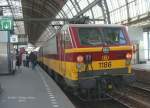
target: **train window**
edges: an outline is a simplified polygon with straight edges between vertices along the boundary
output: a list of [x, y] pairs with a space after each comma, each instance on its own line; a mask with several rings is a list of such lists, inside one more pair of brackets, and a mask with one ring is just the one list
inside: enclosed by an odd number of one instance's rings
[[106, 27], [108, 28], [103, 28], [102, 33], [103, 31], [104, 37], [103, 35], [104, 39], [103, 37], [104, 40], [102, 40], [108, 44], [126, 44], [126, 40], [123, 32], [121, 28], [110, 28]]
[[78, 33], [80, 40], [81, 45], [95, 46], [100, 45], [107, 44], [111, 45], [110, 44], [112, 45], [117, 44], [126, 44], [126, 40], [123, 32], [121, 28], [115, 28], [105, 27], [101, 28], [103, 27], [99, 28], [94, 27], [92, 28], [79, 28]]
[[102, 38], [101, 40], [102, 35], [101, 37], [102, 34], [99, 32], [98, 28], [79, 28], [79, 33], [80, 43], [83, 45], [93, 46], [102, 44]]

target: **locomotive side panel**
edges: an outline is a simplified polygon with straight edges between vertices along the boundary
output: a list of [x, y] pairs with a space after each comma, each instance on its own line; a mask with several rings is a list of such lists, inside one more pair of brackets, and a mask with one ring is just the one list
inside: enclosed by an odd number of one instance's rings
[[51, 58], [57, 58], [58, 53], [57, 48], [57, 40], [55, 35], [46, 42], [45, 43], [40, 49], [40, 57], [38, 59], [39, 61], [43, 63], [43, 64], [47, 66], [51, 69], [55, 69], [53, 68], [54, 66], [54, 61], [51, 60]]

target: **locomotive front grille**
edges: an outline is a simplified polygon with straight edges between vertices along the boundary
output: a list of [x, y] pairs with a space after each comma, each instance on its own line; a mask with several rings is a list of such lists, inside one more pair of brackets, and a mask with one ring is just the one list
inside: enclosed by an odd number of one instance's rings
[[78, 76], [80, 80], [81, 79], [87, 78], [85, 79], [90, 78], [94, 78], [102, 76], [114, 76], [128, 74], [128, 68], [121, 68], [117, 69], [108, 69], [104, 70], [92, 71], [85, 71], [79, 72]]

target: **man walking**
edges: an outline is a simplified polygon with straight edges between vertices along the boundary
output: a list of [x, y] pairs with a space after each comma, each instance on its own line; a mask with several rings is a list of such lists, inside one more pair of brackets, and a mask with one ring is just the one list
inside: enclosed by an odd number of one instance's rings
[[32, 69], [34, 69], [37, 63], [37, 57], [35, 53], [31, 52], [30, 55], [30, 60], [32, 65]]

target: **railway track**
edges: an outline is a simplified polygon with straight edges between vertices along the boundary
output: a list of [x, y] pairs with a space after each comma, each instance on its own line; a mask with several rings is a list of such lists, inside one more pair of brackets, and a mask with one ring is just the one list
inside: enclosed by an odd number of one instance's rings
[[119, 90], [117, 90], [113, 91], [110, 95], [109, 93], [108, 96], [124, 105], [129, 108], [150, 108], [150, 86], [145, 84], [139, 83], [134, 83], [134, 84], [127, 86]]
[[53, 77], [46, 71], [48, 70], [45, 70], [49, 76], [50, 77], [54, 80], [66, 95], [71, 101], [75, 106], [75, 108], [128, 108], [122, 104], [118, 103], [118, 102], [113, 100], [103, 101], [97, 101], [85, 102], [81, 100], [76, 96], [75, 96], [71, 93], [69, 92], [71, 91], [66, 91], [63, 86], [62, 86], [58, 83], [57, 83]]
[[76, 96], [69, 91], [64, 90], [61, 86], [60, 87], [66, 95], [71, 101], [75, 106], [75, 108], [128, 108], [126, 106], [112, 99], [104, 100], [103, 101], [99, 100], [84, 101], [82, 100], [77, 96]]
[[150, 83], [137, 82], [134, 83], [129, 86], [136, 88], [136, 89], [140, 89], [146, 91], [146, 92], [150, 92]]
[[[76, 107], [77, 108], [100, 108], [98, 107], [105, 108], [117, 108], [115, 107], [124, 108], [150, 108], [150, 88], [148, 84], [147, 85], [142, 83], [143, 84], [139, 83], [135, 83], [134, 85], [127, 86], [123, 88], [118, 90], [115, 90], [111, 93], [107, 95], [112, 98], [113, 100], [106, 101], [96, 101], [88, 102], [84, 102], [78, 98], [72, 95], [69, 95], [71, 94], [64, 91], [65, 93], [72, 102]], [[112, 101], [114, 100], [115, 100], [116, 101]], [[60, 88], [62, 88], [61, 86]]]
[[127, 107], [120, 103], [114, 100], [110, 99], [111, 100], [97, 101], [99, 100], [95, 101], [94, 100], [92, 101], [83, 101], [78, 98], [79, 97], [73, 96], [68, 93], [67, 95], [72, 102], [75, 106], [75, 108], [127, 108]]

